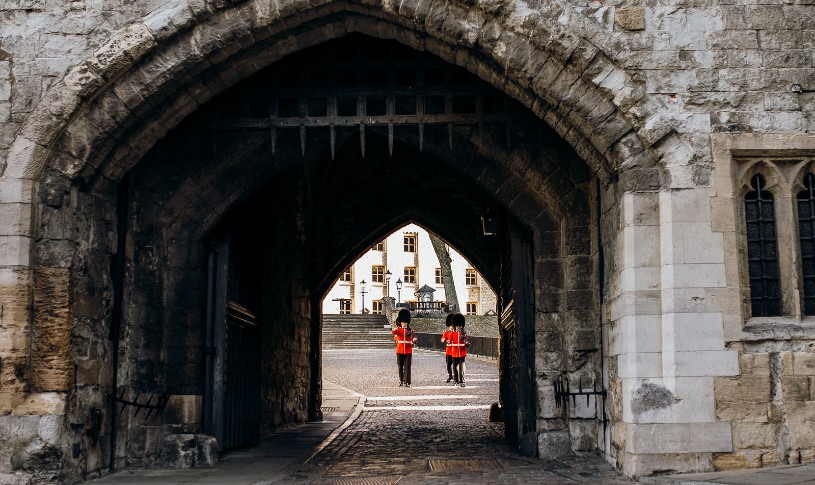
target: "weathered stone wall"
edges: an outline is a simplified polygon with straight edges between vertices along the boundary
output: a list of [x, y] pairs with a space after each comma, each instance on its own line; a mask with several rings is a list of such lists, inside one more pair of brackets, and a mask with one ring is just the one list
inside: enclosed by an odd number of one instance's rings
[[713, 460], [717, 469], [753, 468], [776, 465], [780, 463], [815, 463], [815, 435], [813, 435], [815, 400], [813, 376], [815, 372], [815, 354], [804, 345], [797, 351], [767, 351], [766, 346], [741, 345], [740, 376], [729, 378], [717, 378], [715, 384], [716, 412], [719, 419], [732, 422], [734, 452], [714, 454]]
[[304, 262], [307, 258], [304, 198], [302, 183], [297, 170], [290, 170], [269, 190], [277, 195], [274, 218], [264, 216], [263, 241], [263, 325], [262, 330], [263, 350], [261, 370], [261, 433], [270, 433], [282, 427], [304, 423], [308, 420], [309, 391], [311, 379], [310, 358], [311, 344], [310, 335], [311, 301], [308, 268]]
[[[729, 136], [718, 134], [714, 138], [713, 158], [716, 167], [715, 196], [710, 199], [713, 213], [713, 230], [722, 235], [726, 246], [740, 249], [724, 253], [726, 284], [715, 296], [721, 303], [725, 340], [729, 348], [739, 353], [739, 375], [727, 378], [721, 376], [715, 380], [715, 408], [718, 419], [731, 423], [733, 446], [729, 452], [713, 454], [713, 464], [717, 469], [726, 469], [768, 466], [779, 463], [812, 463], [815, 426], [813, 421], [812, 362], [815, 357], [815, 332], [811, 325], [811, 316], [805, 314], [802, 301], [807, 292], [803, 285], [797, 214], [794, 208], [804, 175], [812, 170], [811, 160], [815, 152], [815, 140], [811, 136], [792, 134], [745, 134]], [[761, 174], [771, 181], [777, 206], [775, 212], [778, 241], [778, 260], [780, 271], [781, 314], [773, 317], [756, 317], [751, 313], [749, 273], [747, 269], [746, 234], [744, 215], [744, 198], [751, 176]]]
[[[565, 213], [562, 220], [531, 214], [536, 237], [537, 378], [544, 444], [587, 434], [575, 429], [569, 438], [564, 417], [551, 406], [552, 378], [560, 375], [597, 382], [600, 362], [582, 342], [597, 342], [600, 316], [605, 323], [611, 427], [608, 452], [628, 474], [761, 464], [779, 461], [809, 460], [811, 447], [784, 424], [801, 421], [800, 409], [811, 410], [811, 373], [806, 365], [813, 338], [799, 315], [776, 321], [784, 330], [773, 336], [751, 334], [744, 307], [733, 164], [719, 165], [714, 139], [743, 133], [774, 134], [736, 151], [812, 153], [812, 143], [794, 135], [813, 131], [815, 14], [805, 1], [774, 5], [702, 3], [639, 6], [507, 1], [487, 6], [444, 2], [294, 4], [287, 2], [31, 2], [0, 2], [0, 260], [2, 311], [0, 342], [0, 439], [20, 450], [32, 444], [44, 453], [34, 460], [0, 450], [0, 471], [23, 470], [31, 475], [41, 462], [47, 475], [71, 446], [87, 438], [64, 434], [83, 423], [92, 407], [102, 406], [111, 350], [106, 341], [111, 296], [108, 266], [115, 243], [113, 186], [178, 121], [215, 94], [283, 55], [352, 30], [394, 38], [465, 66], [523, 103], [549, 124], [611, 188], [602, 203], [606, 271], [603, 316], [598, 310], [598, 247], [587, 247], [595, 230], [583, 199], [563, 201], [560, 179], [511, 159], [505, 163], [547, 202]], [[157, 220], [172, 227], [165, 235], [141, 234], [128, 258], [141, 269], [126, 283], [141, 290], [130, 295], [127, 320], [166, 350], [199, 319], [182, 309], [159, 312], [163, 299], [196, 280], [202, 258], [195, 255], [202, 213], [222, 207], [252, 188], [211, 183], [224, 172], [213, 169], [211, 178], [175, 173], [184, 180]], [[763, 354], [770, 354], [769, 421], [753, 427], [746, 416], [726, 414], [729, 403], [753, 397], [727, 391], [727, 387], [765, 389]], [[156, 349], [132, 349], [129, 335], [123, 336], [136, 367], [123, 369], [122, 382], [158, 387], [151, 365]], [[500, 184], [487, 169], [473, 176], [484, 188], [504, 197], [518, 186]], [[104, 453], [82, 443], [77, 456], [86, 457], [88, 471], [104, 467]], [[191, 200], [216, 200], [223, 205], [199, 207], [197, 215], [174, 218]], [[72, 344], [69, 350], [29, 339], [43, 329], [55, 329], [47, 339]], [[198, 375], [194, 365], [158, 371], [178, 378]], [[163, 274], [149, 266], [156, 261], [171, 261], [175, 271]], [[770, 342], [771, 349], [741, 344], [758, 340]], [[294, 35], [281, 39], [292, 26], [303, 27]], [[163, 281], [165, 274], [181, 275], [178, 281]], [[654, 443], [652, 435], [672, 437]]]

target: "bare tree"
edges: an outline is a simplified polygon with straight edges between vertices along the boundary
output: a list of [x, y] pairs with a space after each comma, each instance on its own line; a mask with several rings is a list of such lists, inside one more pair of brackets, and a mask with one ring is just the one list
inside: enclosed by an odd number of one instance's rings
[[451, 264], [451, 259], [447, 245], [441, 238], [432, 232], [428, 231], [431, 243], [433, 247], [440, 265], [445, 292], [446, 301], [451, 311], [459, 312], [459, 307], [458, 300], [454, 282]]

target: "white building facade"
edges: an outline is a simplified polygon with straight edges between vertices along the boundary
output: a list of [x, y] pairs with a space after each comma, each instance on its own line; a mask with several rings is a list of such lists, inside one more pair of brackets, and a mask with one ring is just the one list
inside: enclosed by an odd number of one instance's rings
[[[453, 311], [446, 295], [439, 261], [432, 245], [428, 231], [415, 224], [407, 224], [392, 233], [382, 241], [371, 248], [342, 274], [323, 300], [322, 307], [323, 313], [330, 314], [355, 313], [383, 313], [385, 306], [382, 298], [391, 296], [395, 302], [409, 305], [419, 301], [418, 291], [425, 286], [435, 290], [432, 294], [433, 301], [441, 305], [448, 305], [449, 311]], [[496, 295], [472, 265], [452, 247], [447, 246], [451, 259], [451, 265], [459, 308], [455, 311], [472, 315], [495, 314]]]

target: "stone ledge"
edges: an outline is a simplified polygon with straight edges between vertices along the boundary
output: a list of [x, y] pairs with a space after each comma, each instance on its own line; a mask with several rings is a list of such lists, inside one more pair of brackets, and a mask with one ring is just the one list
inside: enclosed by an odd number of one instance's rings
[[798, 339], [815, 339], [815, 317], [805, 317], [801, 318], [793, 317], [754, 317], [748, 319], [745, 324], [741, 335], [739, 341], [783, 340]]

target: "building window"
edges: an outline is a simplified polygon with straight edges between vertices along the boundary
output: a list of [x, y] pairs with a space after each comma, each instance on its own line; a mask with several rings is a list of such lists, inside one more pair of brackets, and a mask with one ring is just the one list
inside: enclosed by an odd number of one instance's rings
[[404, 267], [403, 282], [406, 284], [416, 284], [416, 267]]
[[465, 279], [465, 284], [468, 285], [472, 286], [477, 285], [477, 279], [476, 272], [473, 268], [468, 268], [467, 270], [466, 268]]
[[375, 314], [382, 314], [384, 306], [382, 300], [373, 300], [372, 303], [372, 313]]
[[384, 252], [385, 250], [385, 242], [383, 241], [381, 241], [377, 243], [372, 247], [372, 250], [377, 251]]
[[351, 271], [349, 267], [349, 269], [344, 270], [339, 279], [339, 281], [344, 282], [350, 282], [351, 280]]
[[466, 314], [469, 315], [477, 315], [477, 303], [475, 302], [467, 302], [466, 305]]
[[780, 309], [779, 272], [775, 223], [774, 202], [772, 194], [767, 191], [764, 179], [761, 175], [755, 175], [750, 182], [753, 190], [747, 193], [744, 198], [748, 259], [748, 270], [750, 283], [752, 316], [780, 316]]
[[382, 265], [373, 265], [371, 272], [371, 283], [385, 283], [385, 267]]
[[[747, 318], [744, 323], [748, 326], [762, 322], [750, 322], [750, 317], [781, 317], [791, 322], [815, 314], [815, 156], [768, 156], [761, 155], [734, 157], [730, 163], [735, 163], [733, 174], [738, 174], [736, 190], [740, 221], [735, 229], [738, 240], [738, 253], [725, 249], [725, 264], [728, 274], [737, 275], [742, 293], [743, 313]], [[770, 146], [776, 146], [780, 152], [787, 150], [776, 141], [769, 140]]]
[[416, 244], [417, 234], [405, 234], [403, 240], [404, 252], [416, 253]]
[[441, 268], [435, 268], [435, 284], [438, 285], [442, 285], [444, 284], [442, 272]]
[[804, 190], [798, 193], [797, 199], [799, 230], [799, 238], [802, 267], [802, 283], [803, 315], [815, 315], [815, 175], [810, 173], [804, 177]]
[[350, 314], [351, 312], [351, 300], [349, 299], [345, 299], [340, 301], [340, 314]]

